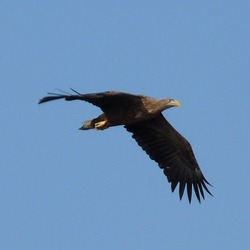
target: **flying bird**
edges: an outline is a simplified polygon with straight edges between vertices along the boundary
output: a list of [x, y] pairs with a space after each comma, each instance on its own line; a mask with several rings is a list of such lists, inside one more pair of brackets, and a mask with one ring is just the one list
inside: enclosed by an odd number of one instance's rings
[[168, 108], [181, 106], [180, 102], [176, 100], [167, 98], [159, 100], [151, 97], [115, 91], [109, 91], [97, 93], [83, 94], [71, 89], [75, 93], [71, 94], [64, 93], [62, 94], [48, 93], [49, 96], [40, 99], [39, 104], [58, 99], [64, 99], [67, 101], [79, 100], [88, 102], [100, 108], [103, 112], [100, 116], [84, 122], [80, 130], [87, 130], [92, 129], [103, 130], [113, 126], [123, 125], [136, 141], [141, 148], [148, 154], [150, 158], [156, 162], [163, 171], [171, 185], [172, 193], [176, 188], [179, 183], [179, 196], [181, 201], [186, 187], [189, 203], [191, 203], [193, 189], [199, 202], [201, 202], [201, 197], [205, 200], [204, 190], [211, 195], [207, 185], [211, 185], [204, 176], [197, 162], [190, 144], [182, 135], [175, 130], [161, 113]]

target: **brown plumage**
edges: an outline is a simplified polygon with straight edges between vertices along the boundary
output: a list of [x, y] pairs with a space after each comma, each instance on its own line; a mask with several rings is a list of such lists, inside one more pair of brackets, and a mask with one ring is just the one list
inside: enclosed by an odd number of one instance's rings
[[38, 103], [42, 103], [58, 99], [64, 99], [68, 101], [77, 100], [87, 101], [100, 108], [104, 113], [97, 117], [84, 123], [80, 130], [96, 129], [103, 130], [112, 126], [123, 125], [127, 130], [133, 134], [132, 136], [152, 160], [156, 161], [166, 176], [171, 185], [172, 193], [179, 182], [179, 196], [181, 200], [186, 186], [189, 203], [191, 203], [193, 189], [199, 202], [201, 202], [201, 197], [205, 200], [204, 189], [212, 196], [206, 185], [210, 185], [202, 173], [196, 160], [190, 144], [185, 138], [176, 131], [164, 117], [161, 112], [166, 109], [177, 106], [181, 103], [173, 99], [166, 99], [158, 100], [150, 97], [139, 95], [135, 95], [123, 92], [111, 91], [89, 94], [81, 94], [72, 89], [76, 93], [72, 94], [59, 94], [49, 93], [50, 95], [41, 99]]

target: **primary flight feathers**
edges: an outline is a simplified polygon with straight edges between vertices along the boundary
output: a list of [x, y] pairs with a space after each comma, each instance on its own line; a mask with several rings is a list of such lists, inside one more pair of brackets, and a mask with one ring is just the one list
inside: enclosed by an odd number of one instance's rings
[[179, 183], [179, 196], [181, 200], [186, 186], [188, 199], [191, 204], [192, 192], [193, 189], [199, 202], [201, 202], [201, 197], [205, 200], [204, 190], [212, 195], [208, 189], [206, 184], [211, 185], [205, 178], [196, 160], [190, 144], [182, 135], [178, 133], [162, 115], [163, 110], [173, 107], [179, 107], [181, 102], [168, 98], [158, 100], [154, 98], [141, 95], [135, 95], [127, 93], [114, 91], [110, 91], [98, 93], [86, 94], [81, 94], [72, 89], [75, 94], [59, 94], [49, 93], [50, 95], [43, 98], [38, 102], [41, 103], [59, 99], [65, 99], [66, 101], [79, 100], [85, 101], [99, 107], [104, 112], [99, 116], [85, 122], [80, 129], [83, 130], [94, 129], [103, 130], [113, 126], [122, 125], [133, 134], [132, 136], [151, 159], [157, 162], [159, 166], [163, 171], [171, 185], [172, 193]]

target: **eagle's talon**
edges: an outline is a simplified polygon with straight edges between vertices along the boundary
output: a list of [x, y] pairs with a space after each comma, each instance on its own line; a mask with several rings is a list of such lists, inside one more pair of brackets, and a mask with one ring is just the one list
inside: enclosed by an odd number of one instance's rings
[[102, 121], [95, 123], [94, 127], [95, 125], [95, 129], [99, 130], [103, 130], [107, 128], [108, 128], [107, 123], [107, 121], [106, 120]]

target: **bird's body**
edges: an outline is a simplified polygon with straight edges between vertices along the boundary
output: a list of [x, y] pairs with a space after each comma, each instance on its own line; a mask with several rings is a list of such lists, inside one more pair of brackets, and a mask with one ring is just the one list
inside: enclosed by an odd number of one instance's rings
[[150, 157], [158, 163], [159, 167], [163, 169], [164, 173], [167, 177], [169, 182], [171, 182], [171, 188], [173, 192], [179, 182], [179, 195], [181, 200], [186, 186], [189, 202], [191, 202], [192, 194], [192, 189], [194, 189], [197, 198], [200, 203], [200, 195], [204, 199], [203, 187], [209, 194], [211, 194], [205, 184], [209, 184], [203, 175], [196, 160], [189, 142], [174, 129], [164, 117], [161, 112], [166, 109], [176, 106], [180, 106], [180, 102], [173, 99], [164, 99], [158, 100], [154, 98], [140, 95], [135, 95], [122, 92], [112, 91], [90, 94], [81, 94], [73, 90], [75, 93], [74, 95], [62, 94], [52, 94], [41, 99], [38, 103], [42, 103], [58, 99], [64, 99], [68, 101], [77, 100], [87, 101], [100, 108], [104, 112], [99, 116], [91, 120], [85, 122], [80, 129], [83, 130], [94, 129], [103, 130], [113, 126], [123, 125], [129, 132], [133, 133], [133, 137], [142, 148]]

